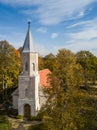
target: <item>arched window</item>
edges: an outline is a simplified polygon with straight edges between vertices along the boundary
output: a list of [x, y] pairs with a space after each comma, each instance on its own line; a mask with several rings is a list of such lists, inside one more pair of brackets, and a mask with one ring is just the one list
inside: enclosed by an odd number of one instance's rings
[[26, 61], [25, 66], [25, 71], [28, 71], [28, 63]]
[[35, 65], [36, 64], [32, 63], [33, 67], [33, 71], [35, 71]]

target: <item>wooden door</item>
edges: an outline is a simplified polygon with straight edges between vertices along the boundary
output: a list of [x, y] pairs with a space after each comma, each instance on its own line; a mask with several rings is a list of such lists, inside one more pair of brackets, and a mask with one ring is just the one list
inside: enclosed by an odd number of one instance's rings
[[29, 104], [25, 104], [24, 109], [24, 117], [29, 118], [31, 115], [31, 108]]

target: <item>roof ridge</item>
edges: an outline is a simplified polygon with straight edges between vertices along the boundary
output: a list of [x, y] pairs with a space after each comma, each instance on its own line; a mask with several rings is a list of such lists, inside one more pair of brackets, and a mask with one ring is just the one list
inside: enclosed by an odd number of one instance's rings
[[47, 67], [46, 69], [40, 70], [39, 71], [39, 72], [45, 70], [49, 70], [50, 71]]

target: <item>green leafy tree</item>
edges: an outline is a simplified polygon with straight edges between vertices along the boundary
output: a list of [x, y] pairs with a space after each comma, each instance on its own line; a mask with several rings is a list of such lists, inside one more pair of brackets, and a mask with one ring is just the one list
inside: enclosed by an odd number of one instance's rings
[[69, 90], [68, 91], [64, 93], [64, 89], [61, 87], [60, 86], [60, 82], [55, 76], [51, 76], [51, 78], [50, 87], [44, 91], [48, 94], [48, 99], [45, 106], [42, 109], [42, 120], [44, 125], [43, 126], [42, 130], [74, 130], [84, 130], [85, 125], [85, 121], [84, 114], [82, 112], [81, 107], [83, 107], [85, 103], [84, 101], [83, 103], [83, 93], [78, 94], [79, 91], [77, 89], [73, 91]]
[[80, 64], [78, 63], [77, 62], [76, 57], [72, 52], [68, 50], [62, 49], [63, 50], [59, 50], [59, 51], [56, 57], [57, 57], [57, 69], [55, 73], [54, 74], [56, 75], [51, 75], [49, 78], [50, 83], [50, 87], [47, 88], [43, 91], [48, 95], [48, 99], [45, 105], [42, 107], [41, 112], [43, 124], [43, 126], [42, 130], [93, 130], [91, 129], [96, 130], [97, 128], [96, 122], [97, 118], [96, 115], [97, 103], [97, 99], [94, 94], [89, 92], [91, 92], [91, 90], [89, 91], [82, 89], [79, 87], [82, 83], [83, 85], [83, 70]]
[[57, 68], [55, 74], [59, 79], [62, 87], [64, 87], [64, 89], [69, 88], [77, 87], [81, 85], [83, 83], [83, 79], [82, 75], [83, 71], [81, 65], [78, 63], [77, 63], [76, 59], [75, 54], [73, 54], [70, 50], [62, 49], [61, 51], [60, 49], [57, 55]]
[[40, 70], [44, 69], [44, 65], [43, 56], [42, 58], [39, 54], [38, 60], [39, 64], [39, 70]]
[[83, 75], [84, 79], [84, 82], [86, 86], [90, 83], [89, 82], [93, 84], [95, 84], [97, 73], [97, 57], [92, 54], [91, 52], [87, 51], [81, 51], [76, 54], [77, 60], [78, 63], [82, 66], [84, 71]]
[[46, 68], [50, 69], [51, 72], [55, 72], [57, 65], [57, 63], [56, 56], [51, 53], [47, 55], [43, 58], [44, 66], [44, 68]]
[[3, 94], [3, 98], [6, 97], [7, 98], [7, 89], [11, 87], [17, 87], [17, 77], [19, 73], [20, 69], [20, 58], [16, 49], [12, 46], [6, 41], [0, 41], [0, 87], [1, 91], [2, 91], [6, 90], [5, 92], [5, 96]]

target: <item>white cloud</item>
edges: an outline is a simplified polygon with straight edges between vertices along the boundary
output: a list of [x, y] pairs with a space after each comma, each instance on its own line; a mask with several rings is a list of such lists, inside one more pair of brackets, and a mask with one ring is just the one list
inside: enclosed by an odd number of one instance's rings
[[84, 0], [86, 1], [78, 0], [77, 1], [71, 0], [73, 1], [69, 0], [48, 0], [50, 1], [45, 1], [41, 6], [38, 11], [40, 15], [40, 22], [43, 24], [49, 25], [52, 24], [57, 24], [65, 20], [72, 19], [74, 19], [78, 17], [79, 19], [79, 15], [81, 18], [84, 14], [85, 13], [81, 10], [85, 10], [85, 7], [90, 4], [90, 3], [94, 1], [95, 0]]
[[69, 39], [78, 40], [90, 40], [96, 37], [97, 37], [97, 18], [95, 18], [95, 19], [87, 21], [83, 21], [79, 23], [77, 23], [71, 26], [71, 27], [80, 26], [78, 27], [82, 26], [81, 30], [79, 31], [74, 32], [76, 33], [70, 33], [67, 35], [71, 38]]
[[[94, 19], [89, 21], [84, 21], [79, 23], [75, 23], [77, 24], [70, 26], [73, 27], [78, 26], [82, 26], [82, 29], [79, 31], [77, 31], [73, 33], [68, 33], [67, 36], [68, 36], [70, 40], [67, 41], [67, 45], [65, 45], [65, 48], [69, 49], [75, 52], [82, 50], [89, 50], [93, 52], [93, 50], [94, 50], [96, 49], [97, 51], [97, 18]], [[96, 54], [97, 56], [97, 53], [95, 53]]]
[[42, 24], [48, 25], [57, 24], [65, 20], [78, 18], [83, 16], [85, 12], [86, 7], [90, 4], [95, 1], [97, 1], [97, 0], [14, 0], [16, 1], [12, 0], [0, 0], [0, 2], [11, 5], [18, 6], [23, 6], [30, 7], [28, 6], [32, 7], [32, 9], [27, 11], [28, 10], [24, 11], [23, 9], [23, 13], [31, 15], [33, 11], [33, 6], [36, 5], [37, 7], [36, 9], [34, 8], [35, 13], [39, 19], [39, 20], [41, 23]]
[[76, 43], [76, 42], [65, 46], [65, 48], [69, 49], [75, 52], [82, 50], [90, 50], [97, 49], [97, 40], [93, 40], [95, 41], [90, 42], [92, 41], [80, 41]]
[[37, 29], [37, 31], [42, 33], [46, 33], [47, 31], [45, 27], [41, 27]]
[[51, 36], [52, 40], [53, 39], [59, 36], [59, 34], [57, 33], [52, 33]]
[[82, 25], [88, 26], [86, 25], [90, 23], [90, 21], [88, 19], [87, 21], [83, 21], [73, 24], [69, 26], [66, 27], [68, 28], [72, 28], [78, 26], [84, 26]]
[[90, 40], [96, 37], [97, 37], [97, 30], [95, 30], [91, 28], [91, 29], [84, 30], [80, 32], [76, 33], [69, 34], [69, 37], [70, 35], [71, 39], [76, 40], [83, 40], [81, 41], [86, 40]]
[[38, 4], [43, 0], [35, 0], [37, 1], [31, 0], [0, 0], [0, 4], [1, 3], [12, 5], [15, 6], [13, 5], [18, 6], [30, 6]]
[[97, 25], [96, 26], [97, 21], [97, 17], [95, 17], [95, 18], [91, 20], [81, 21], [77, 23], [75, 23], [69, 26], [67, 26], [67, 28], [80, 27], [80, 26], [83, 27], [87, 28], [85, 27], [90, 28], [88, 27], [95, 28]]
[[50, 50], [43, 45], [39, 43], [40, 44], [36, 43], [35, 45], [37, 46], [35, 46], [37, 53], [38, 51], [40, 55], [43, 56], [48, 55], [46, 54], [50, 53]]
[[80, 17], [84, 16], [85, 11], [84, 13], [84, 11], [80, 11], [78, 15]]
[[[42, 25], [43, 27], [38, 28], [37, 31], [40, 32], [45, 33], [48, 31], [44, 27], [43, 25], [54, 25], [66, 20], [79, 18], [84, 16], [86, 12], [87, 8], [87, 6], [93, 2], [96, 2], [97, 0], [0, 0], [0, 3], [9, 4], [7, 5], [15, 6], [19, 6], [19, 12], [23, 13], [32, 17], [29, 18], [36, 17], [37, 17], [39, 23], [40, 22]], [[93, 20], [83, 21], [74, 24], [66, 28], [82, 27], [80, 29], [80, 31], [74, 30], [77, 32], [72, 33], [68, 33], [67, 36], [68, 36], [70, 40], [67, 41], [67, 45], [59, 46], [61, 47], [56, 46], [56, 48], [62, 48], [67, 47], [65, 48], [70, 49], [73, 51], [78, 51], [82, 49], [86, 49], [92, 50], [95, 48], [97, 48], [97, 39], [96, 41], [97, 33], [97, 18]], [[51, 38], [55, 38], [59, 36], [59, 35], [60, 34], [55, 32], [51, 34]], [[45, 49], [47, 48], [41, 47], [41, 48], [43, 51], [45, 55], [48, 50]], [[27, 8], [20, 8], [24, 6]], [[90, 9], [88, 8], [89, 11], [91, 11], [91, 7]], [[35, 8], [32, 7], [35, 6]], [[54, 48], [53, 46], [52, 48]]]
[[88, 50], [90, 51], [97, 56], [97, 18], [94, 19], [86, 21], [82, 21], [78, 23], [76, 23], [69, 27], [69, 28], [79, 26], [83, 27], [79, 30], [76, 30], [76, 32], [69, 33], [69, 32], [64, 34], [64, 38], [65, 37], [67, 38], [68, 36], [68, 40], [64, 42], [63, 40], [63, 44], [59, 45], [57, 43], [57, 45], [53, 47], [53, 52], [57, 52], [59, 49], [63, 48], [70, 49], [71, 51], [76, 53], [77, 52], [81, 50]]

